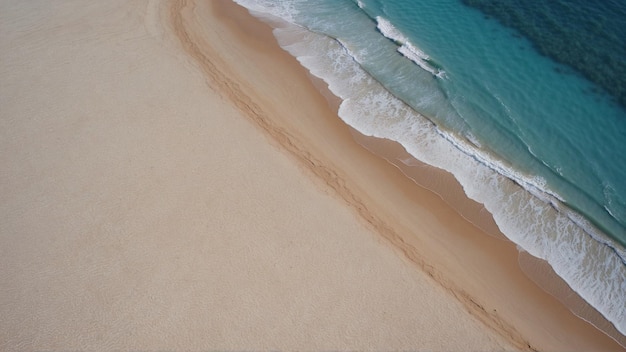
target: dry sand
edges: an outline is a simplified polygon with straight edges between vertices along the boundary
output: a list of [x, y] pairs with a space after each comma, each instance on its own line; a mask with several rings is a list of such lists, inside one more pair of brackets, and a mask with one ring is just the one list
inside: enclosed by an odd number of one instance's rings
[[395, 169], [358, 146], [297, 63], [275, 45], [268, 28], [228, 1], [43, 1], [0, 1], [0, 322], [0, 350], [294, 350], [518, 350], [532, 348], [551, 350], [616, 350], [619, 346], [574, 316], [523, 277], [516, 265], [516, 250], [511, 244], [488, 237], [467, 223], [430, 192], [415, 187]]

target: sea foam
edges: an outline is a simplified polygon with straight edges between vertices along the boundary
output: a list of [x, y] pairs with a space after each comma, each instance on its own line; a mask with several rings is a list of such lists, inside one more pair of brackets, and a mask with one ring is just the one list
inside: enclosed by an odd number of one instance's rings
[[[544, 180], [519, 173], [502, 161], [478, 149], [476, 144], [439, 127], [394, 96], [360, 67], [355, 55], [339, 40], [309, 31], [298, 25], [285, 24], [273, 31], [280, 44], [314, 75], [325, 81], [332, 92], [342, 100], [338, 112], [341, 119], [364, 135], [396, 140], [416, 159], [449, 172], [459, 181], [468, 197], [482, 204], [492, 215], [500, 230], [523, 250], [549, 263], [557, 274], [588, 303], [594, 307], [622, 333], [626, 334], [626, 272], [624, 249], [616, 246], [586, 220], [563, 205], [557, 195], [547, 189]], [[381, 33], [403, 46], [409, 41], [385, 19], [378, 19], [378, 27]], [[424, 64], [430, 58], [424, 53], [414, 48], [415, 55]], [[264, 9], [267, 14], [281, 16], [271, 9]], [[236, 0], [244, 5], [253, 0]]]
[[437, 77], [441, 78], [445, 78], [445, 72], [439, 69], [432, 64], [430, 57], [409, 41], [409, 39], [390, 22], [383, 17], [377, 16], [376, 19], [377, 23], [377, 27], [381, 33], [386, 37], [397, 43], [399, 45], [398, 52], [405, 56], [426, 71]]
[[[589, 224], [583, 224], [582, 218], [572, 221], [577, 216], [557, 211], [554, 206], [559, 201], [540, 189], [545, 183], [539, 178], [529, 178], [503, 166], [491, 158], [475, 152], [470, 145], [437, 128], [434, 124], [394, 97], [361, 70], [348, 51], [337, 42], [322, 36], [316, 40], [329, 42], [312, 46], [308, 43], [281, 43], [283, 47], [295, 56], [316, 76], [325, 80], [333, 93], [344, 100], [339, 109], [339, 115], [347, 123], [366, 135], [399, 141], [411, 155], [424, 162], [451, 172], [461, 184], [469, 197], [485, 205], [504, 234], [535, 257], [548, 261], [557, 273], [577, 292], [623, 332], [626, 328], [622, 317], [626, 314], [626, 280], [626, 271], [621, 259], [614, 249], [592, 239], [579, 225], [585, 225], [589, 230], [593, 227]], [[309, 48], [328, 45], [326, 55], [317, 56]], [[275, 31], [279, 41], [286, 29]], [[299, 28], [292, 28], [288, 30], [304, 30]]]

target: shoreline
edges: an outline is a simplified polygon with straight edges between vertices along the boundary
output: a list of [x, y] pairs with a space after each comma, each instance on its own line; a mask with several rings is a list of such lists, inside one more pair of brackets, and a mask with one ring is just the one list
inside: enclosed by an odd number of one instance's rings
[[[622, 308], [624, 296], [614, 290], [621, 285], [593, 275], [577, 275], [580, 270], [598, 275], [609, 268], [618, 281], [624, 277], [623, 255], [619, 243], [612, 240], [564, 203], [560, 196], [540, 187], [541, 181], [535, 184], [532, 177], [520, 176], [506, 162], [472, 147], [472, 138], [456, 137], [436, 127], [433, 119], [421, 117], [400, 98], [395, 97], [378, 84], [374, 84], [365, 97], [363, 88], [372, 77], [356, 64], [363, 59], [352, 54], [351, 46], [322, 35], [272, 19], [260, 13], [259, 18], [275, 28], [274, 33], [282, 47], [299, 61], [313, 75], [321, 77], [330, 85], [330, 91], [347, 100], [339, 108], [341, 118], [358, 130], [367, 134], [398, 141], [420, 159], [430, 164], [451, 171], [463, 185], [464, 191], [460, 190], [458, 182], [444, 172], [437, 172], [433, 175], [423, 175], [424, 165], [414, 174], [412, 165], [404, 165], [405, 160], [410, 164], [422, 164], [404, 153], [403, 160], [398, 161], [396, 156], [386, 158], [422, 185], [440, 195], [465, 218], [492, 234], [500, 232], [492, 219], [496, 219], [513, 242], [531, 253], [552, 263], [553, 269], [575, 289], [558, 297], [562, 302], [569, 301], [569, 294], [583, 295], [582, 305], [576, 304], [570, 308], [586, 321], [595, 321], [596, 326], [626, 347], [626, 337], [615, 328], [623, 329]], [[375, 102], [379, 99], [401, 105], [403, 112], [394, 119]], [[357, 137], [358, 141], [376, 154], [386, 155], [386, 150], [379, 154], [380, 143], [371, 138]], [[341, 81], [353, 82], [348, 72], [357, 72], [360, 89]], [[310, 49], [319, 45], [330, 49], [325, 56], [325, 49], [316, 52]], [[403, 126], [414, 118], [420, 123], [411, 127]], [[329, 57], [338, 57], [341, 64], [337, 65]], [[322, 95], [328, 96], [327, 88], [321, 86]], [[451, 179], [440, 187], [440, 178]], [[465, 190], [472, 199], [478, 200], [479, 204], [465, 197]], [[447, 147], [454, 157], [445, 157]], [[379, 124], [376, 114], [380, 114], [384, 122]], [[527, 228], [536, 227], [540, 230], [527, 232]], [[268, 8], [260, 11], [270, 13], [276, 12]], [[404, 118], [405, 109], [412, 119]], [[600, 314], [588, 302], [593, 302]], [[367, 112], [368, 108], [374, 109], [375, 113]], [[533, 278], [533, 281], [547, 281], [542, 279]], [[372, 92], [377, 98], [368, 98]], [[483, 210], [487, 207], [493, 216]], [[533, 203], [532, 209], [524, 208]], [[432, 144], [431, 137], [438, 141]], [[428, 137], [422, 139], [422, 132]], [[250, 2], [237, 0], [245, 4]]]
[[[499, 230], [490, 213], [480, 204], [467, 197], [459, 184], [451, 174], [421, 162], [410, 155], [397, 143], [387, 140], [362, 135], [358, 131], [353, 130], [354, 137], [357, 142], [372, 153], [384, 159], [397, 168], [408, 178], [414, 181], [416, 185], [434, 193], [469, 223], [476, 227], [485, 234], [497, 240], [501, 240], [516, 245]], [[518, 249], [518, 265], [527, 278], [534, 282], [539, 288], [560, 302], [580, 319], [591, 324], [597, 329], [612, 338], [624, 348], [626, 348], [626, 337], [619, 332], [612, 323], [568, 285], [545, 260], [537, 258], [522, 249]], [[409, 165], [405, 164], [408, 159]]]
[[[411, 243], [411, 239], [402, 238], [403, 235], [393, 234], [389, 234], [385, 235], [387, 225], [379, 223], [375, 224], [376, 221], [372, 221], [369, 214], [364, 214], [358, 210], [359, 215], [363, 218], [388, 240], [390, 244], [400, 250], [400, 252], [412, 262], [425, 271], [446, 289], [453, 291], [453, 295], [467, 306], [469, 311], [478, 316], [488, 326], [504, 336], [506, 335], [519, 346], [527, 347], [532, 349], [535, 347], [523, 338], [524, 334], [518, 334], [515, 327], [520, 325], [508, 325], [509, 321], [515, 319], [511, 316], [507, 317], [505, 316], [511, 312], [503, 313], [505, 318], [501, 318], [495, 314], [492, 314], [485, 309], [482, 304], [476, 302], [474, 297], [470, 294], [450, 283], [446, 282], [446, 275], [435, 271], [429, 271], [430, 267], [424, 259], [418, 258], [421, 254], [410, 253], [416, 249], [406, 245], [406, 243]], [[437, 170], [434, 172], [444, 174], [443, 178], [448, 178], [444, 183], [443, 189], [446, 187], [450, 187], [454, 190], [448, 195], [443, 196], [435, 194], [438, 197], [451, 198], [449, 197], [463, 198], [462, 201], [470, 203], [465, 209], [469, 208], [472, 213], [469, 217], [475, 219], [480, 218], [482, 228], [487, 230], [477, 230], [484, 235], [491, 236], [491, 240], [503, 240], [509, 243], [509, 245], [514, 246], [512, 242], [502, 235], [495, 224], [490, 214], [485, 215], [481, 213], [480, 209], [481, 205], [469, 199], [462, 193], [459, 195], [460, 186], [452, 176], [445, 172]], [[324, 96], [328, 101], [329, 106], [333, 107], [336, 102], [331, 101], [332, 93], [328, 92], [326, 87], [323, 86], [326, 84], [320, 81], [319, 83], [312, 82], [313, 86], [318, 89], [320, 94]], [[609, 338], [612, 343], [616, 343], [599, 330], [592, 326], [588, 326], [592, 331], [584, 338], [589, 338], [592, 340], [597, 339]], [[561, 308], [565, 308], [566, 312], [559, 312], [560, 317], [556, 318], [563, 322], [569, 320], [568, 314], [574, 319], [584, 324], [588, 324], [582, 318], [574, 316], [572, 312], [566, 307]], [[356, 131], [349, 128], [354, 136], [354, 138], [359, 145], [364, 148], [369, 149], [364, 143], [362, 138], [367, 139], [374, 139], [376, 138], [362, 136]], [[558, 298], [536, 286], [539, 291], [532, 294], [543, 295], [547, 295], [549, 298], [541, 300], [558, 300]], [[221, 0], [217, 2], [223, 7], [240, 6], [231, 2], [231, 0]], [[361, 210], [361, 205], [357, 203], [352, 205], [346, 198], [350, 198], [354, 199], [354, 196], [347, 197], [335, 189], [339, 193], [341, 198], [348, 202], [352, 206]], [[530, 281], [525, 274], [521, 273], [520, 281]], [[392, 165], [403, 173], [407, 170], [403, 170], [399, 166], [387, 160]], [[394, 148], [402, 149], [399, 145], [390, 147], [383, 146], [383, 149], [390, 148], [392, 153]], [[304, 67], [300, 67], [311, 79], [315, 80]], [[338, 116], [334, 116], [339, 124], [345, 125]], [[380, 149], [372, 152], [382, 158], [386, 158], [380, 155]], [[477, 225], [469, 222], [470, 220], [464, 218], [472, 228]], [[520, 272], [519, 265], [515, 259], [515, 265]], [[274, 40], [274, 47], [282, 51], [277, 45]], [[239, 11], [231, 8], [225, 11]], [[576, 347], [581, 348], [579, 344], [571, 344]], [[261, 22], [258, 18], [252, 20]], [[387, 142], [373, 142], [385, 144]], [[266, 46], [272, 44], [265, 42]], [[493, 313], [497, 311], [494, 307]], [[433, 192], [426, 189], [426, 192]], [[388, 153], [384, 150], [383, 154]], [[402, 175], [409, 178], [408, 175]], [[420, 188], [424, 186], [418, 185]], [[460, 213], [459, 216], [464, 217]], [[602, 321], [604, 318], [600, 316]], [[534, 283], [529, 284], [534, 286]], [[600, 336], [593, 336], [598, 334]]]
[[[3, 59], [0, 68], [2, 106], [0, 140], [3, 161], [0, 236], [0, 350], [338, 350], [517, 350], [509, 342], [487, 329], [424, 273], [409, 265], [317, 177], [310, 174], [308, 164], [297, 163], [277, 142], [259, 129], [228, 99], [228, 92], [250, 88], [230, 72], [230, 63], [255, 75], [256, 67], [245, 62], [247, 48], [265, 49], [255, 38], [246, 49], [229, 41], [231, 32], [218, 21], [211, 2], [183, 3], [144, 0], [95, 2], [80, 7], [68, 0], [52, 3], [43, 0], [0, 5]], [[320, 114], [327, 102], [296, 84], [275, 91], [274, 80], [258, 79], [252, 96], [240, 96], [250, 109], [275, 108], [276, 115], [292, 122], [303, 105]], [[212, 71], [204, 71], [184, 49], [172, 28], [170, 6], [179, 4], [183, 15], [176, 24], [191, 28], [187, 40], [207, 38], [219, 55], [209, 57]], [[330, 145], [350, 147], [350, 138], [332, 138]], [[288, 83], [293, 77], [280, 69], [273, 78]], [[234, 26], [256, 29], [257, 21], [235, 22]], [[295, 130], [274, 129], [293, 142]], [[339, 175], [333, 170], [317, 165], [324, 175]], [[206, 79], [207, 73], [227, 80], [215, 82]], [[340, 136], [350, 136], [346, 128], [334, 131]], [[268, 30], [256, 34], [273, 41]], [[226, 66], [222, 54], [234, 59]], [[266, 51], [268, 61], [275, 51]]]
[[[230, 0], [115, 0], [78, 5], [74, 1], [37, 1], [0, 4], [1, 79], [0, 156], [3, 160], [0, 235], [0, 344], [0, 350], [438, 350], [455, 351], [620, 350], [614, 341], [578, 318], [524, 276], [517, 263], [517, 249], [509, 242], [488, 236], [457, 213], [435, 193], [416, 185], [396, 167], [359, 144], [357, 134], [337, 117], [334, 98], [296, 60], [278, 46], [269, 27]], [[379, 140], [392, 159], [403, 150]]]

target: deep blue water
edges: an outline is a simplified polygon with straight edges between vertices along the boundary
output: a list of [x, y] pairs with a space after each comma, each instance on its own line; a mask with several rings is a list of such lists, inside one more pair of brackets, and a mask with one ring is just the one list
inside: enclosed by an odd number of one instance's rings
[[[626, 108], [626, 3], [622, 1], [607, 0], [597, 1], [573, 0], [557, 0], [547, 1], [531, 0], [525, 1], [499, 0], [461, 0], [464, 4], [471, 6], [511, 28], [530, 40], [536, 50], [540, 53], [568, 66], [609, 94], [622, 106]], [[598, 91], [593, 87], [590, 92]]]
[[[557, 193], [568, 205], [584, 214], [597, 226], [622, 243], [626, 244], [626, 113], [615, 101], [615, 97], [600, 92], [600, 88], [578, 75], [562, 73], [572, 69], [538, 54], [534, 47], [547, 46], [553, 41], [549, 35], [538, 36], [549, 44], [538, 44], [520, 36], [519, 32], [505, 29], [476, 12], [467, 10], [456, 1], [419, 1], [371, 1], [365, 0], [366, 8], [372, 17], [382, 15], [444, 67], [450, 78], [437, 82], [467, 126], [465, 133], [470, 133], [502, 158], [511, 162], [518, 171], [545, 179], [550, 191]], [[563, 21], [553, 17], [552, 26], [564, 22], [568, 28], [567, 33], [583, 33], [587, 21], [574, 21], [569, 13]], [[571, 59], [578, 63], [591, 56], [590, 51], [579, 49], [580, 60]], [[536, 11], [528, 11], [529, 6], [521, 6], [528, 14], [530, 22], [536, 23]], [[559, 42], [578, 43], [578, 39], [559, 38]], [[616, 72], [612, 80], [623, 81], [624, 74]], [[572, 22], [583, 24], [578, 31], [571, 29]], [[553, 5], [545, 5], [546, 14], [553, 13]], [[575, 50], [569, 50], [562, 53], [571, 58]], [[600, 60], [606, 50], [597, 50]], [[626, 43], [621, 38], [621, 47], [626, 49]], [[622, 53], [621, 62], [626, 61], [626, 55]], [[595, 41], [585, 46], [594, 46]]]
[[400, 143], [417, 159], [450, 172], [456, 177], [469, 197], [485, 205], [507, 237], [534, 256], [546, 260], [569, 285], [616, 326], [622, 333], [626, 332], [626, 195], [626, 113], [623, 102], [625, 47], [624, 5], [613, 1], [596, 4], [569, 1], [537, 2], [492, 1], [460, 0], [284, 0], [236, 0], [249, 8], [279, 17], [298, 26], [275, 31], [278, 42], [315, 75], [325, 80], [332, 92], [343, 100], [338, 116], [363, 134], [391, 139]]

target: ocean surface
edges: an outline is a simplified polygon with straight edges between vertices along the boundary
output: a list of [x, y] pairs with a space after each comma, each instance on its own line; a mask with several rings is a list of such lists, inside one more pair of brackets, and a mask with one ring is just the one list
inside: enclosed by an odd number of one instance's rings
[[492, 215], [501, 232], [528, 254], [546, 261], [568, 285], [624, 334], [626, 330], [626, 2], [607, 0], [592, 2], [581, 0], [529, 1], [435, 0], [235, 0], [258, 16], [274, 23], [277, 41], [314, 75], [324, 80], [342, 101], [338, 116], [362, 134], [398, 141], [415, 159], [450, 172], [461, 184], [467, 196], [483, 205]]

